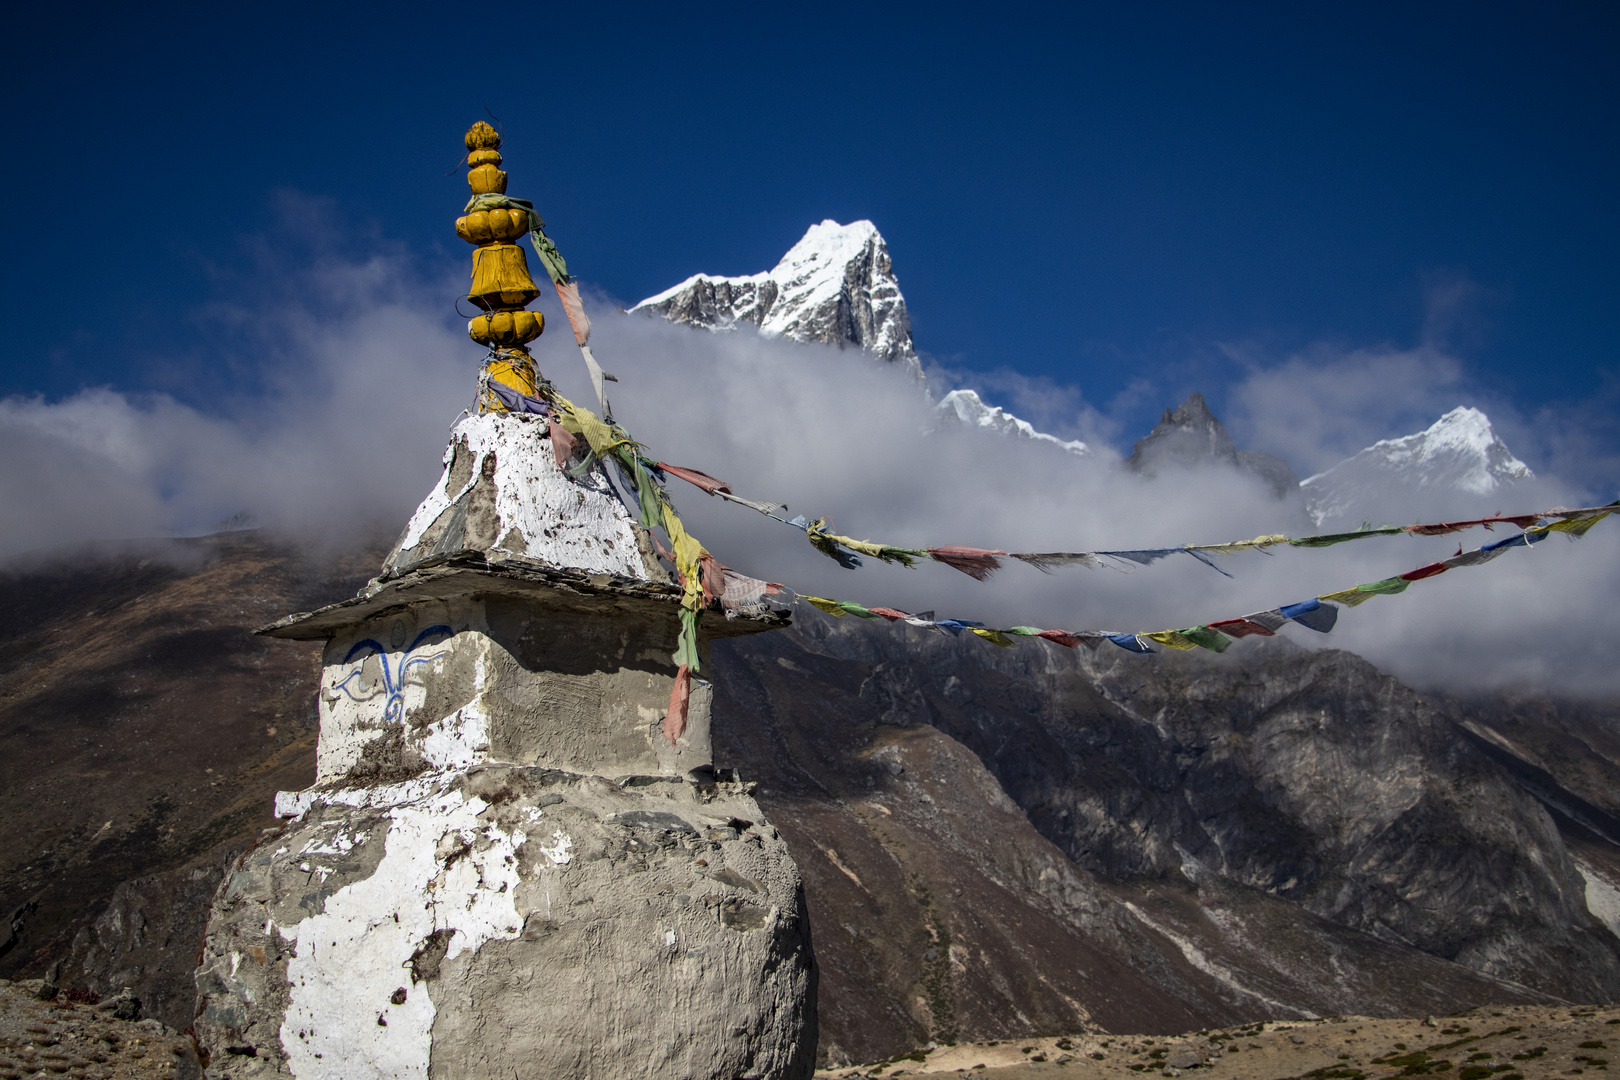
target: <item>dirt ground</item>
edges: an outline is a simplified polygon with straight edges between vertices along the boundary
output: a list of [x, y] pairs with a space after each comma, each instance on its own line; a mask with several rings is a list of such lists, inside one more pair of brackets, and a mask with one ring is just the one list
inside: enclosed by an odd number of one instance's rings
[[1620, 1008], [1516, 1006], [1482, 1008], [1444, 1018], [1384, 1019], [1350, 1016], [1311, 1021], [1272, 1022], [1165, 1037], [1084, 1033], [1071, 1036], [948, 1046], [889, 1062], [816, 1072], [817, 1078], [847, 1080], [950, 1073], [1021, 1080], [1060, 1076], [1074, 1080], [1122, 1080], [1185, 1076], [1211, 1080], [1386, 1080], [1393, 1077], [1433, 1075], [1436, 1080], [1523, 1080], [1607, 1073], [1611, 1057], [1620, 1060]]
[[191, 1041], [155, 1020], [120, 1021], [104, 1009], [60, 997], [49, 1004], [36, 999], [40, 980], [12, 983], [0, 979], [0, 1080], [19, 1080], [23, 1077], [69, 1077], [99, 1080], [194, 1080], [202, 1075]]

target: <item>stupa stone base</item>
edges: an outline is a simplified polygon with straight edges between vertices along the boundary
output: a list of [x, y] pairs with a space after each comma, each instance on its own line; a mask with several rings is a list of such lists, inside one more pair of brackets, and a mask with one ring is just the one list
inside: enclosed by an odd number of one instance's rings
[[801, 880], [784, 844], [740, 782], [696, 784], [677, 778], [612, 779], [536, 767], [492, 765], [370, 788], [333, 788], [303, 793], [303, 816], [241, 858], [216, 898], [199, 973], [198, 1037], [211, 1056], [209, 1075], [222, 1077], [635, 1078], [809, 1077], [815, 1056], [814, 978]]

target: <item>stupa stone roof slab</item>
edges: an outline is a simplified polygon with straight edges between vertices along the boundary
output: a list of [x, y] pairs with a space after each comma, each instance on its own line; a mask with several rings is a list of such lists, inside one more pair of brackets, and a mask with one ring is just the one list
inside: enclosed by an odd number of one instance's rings
[[[627, 613], [675, 615], [680, 608], [681, 590], [674, 586], [609, 574], [555, 566], [519, 556], [490, 558], [476, 551], [439, 557], [399, 575], [375, 580], [356, 597], [309, 612], [294, 613], [254, 631], [260, 635], [293, 640], [325, 640], [360, 622], [418, 603], [480, 597], [520, 598], [539, 606], [601, 618], [616, 609]], [[727, 618], [718, 613], [706, 613], [700, 624], [700, 633], [711, 638], [740, 636], [788, 626], [788, 614], [772, 610], [767, 614]]]

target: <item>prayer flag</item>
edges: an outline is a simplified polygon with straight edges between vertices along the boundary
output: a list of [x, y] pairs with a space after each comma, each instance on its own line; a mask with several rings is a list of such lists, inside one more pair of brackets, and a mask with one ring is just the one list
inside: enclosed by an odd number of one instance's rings
[[1282, 607], [1277, 611], [1285, 617], [1316, 631], [1324, 633], [1330, 632], [1336, 623], [1339, 608], [1330, 605], [1323, 605], [1317, 597], [1300, 602]]
[[1216, 630], [1211, 626], [1198, 626], [1183, 629], [1178, 631], [1183, 637], [1200, 647], [1219, 653], [1224, 652], [1232, 644], [1232, 639], [1225, 634]]
[[1237, 618], [1208, 624], [1211, 629], [1235, 638], [1253, 635], [1264, 636], [1274, 636], [1274, 630], [1268, 627], [1245, 618]]
[[718, 493], [731, 493], [730, 485], [698, 470], [674, 466], [659, 461], [654, 467], [678, 477], [696, 486], [712, 496]]
[[1175, 630], [1167, 630], [1140, 635], [1153, 641], [1179, 651], [1187, 651], [1197, 648], [1197, 643], [1188, 638], [1179, 631]]
[[1007, 555], [1005, 551], [958, 546], [945, 546], [926, 548], [926, 554], [935, 560], [950, 566], [980, 581], [986, 580], [1002, 566], [997, 556]]
[[678, 668], [662, 728], [665, 738], [672, 747], [686, 730], [688, 717], [691, 682], [691, 670], [684, 664]]

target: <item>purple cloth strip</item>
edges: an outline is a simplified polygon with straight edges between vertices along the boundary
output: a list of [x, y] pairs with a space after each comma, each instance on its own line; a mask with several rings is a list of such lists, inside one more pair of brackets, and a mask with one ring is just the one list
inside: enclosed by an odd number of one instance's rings
[[491, 379], [487, 385], [500, 401], [512, 412], [545, 416], [549, 416], [552, 411], [545, 401], [539, 398], [523, 394], [517, 390]]

